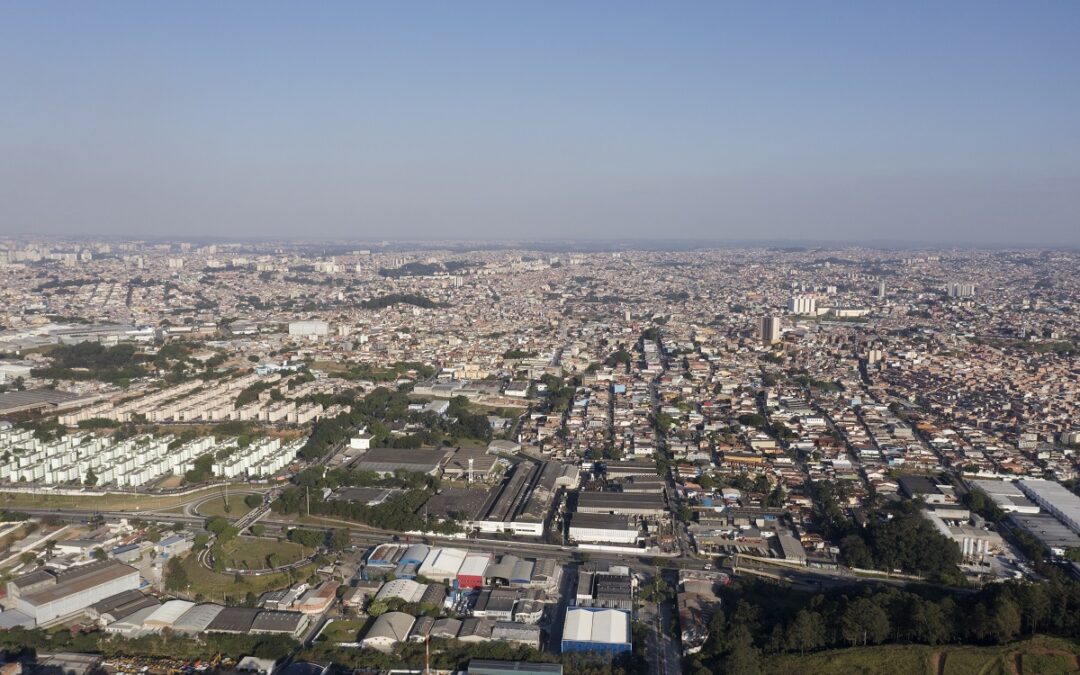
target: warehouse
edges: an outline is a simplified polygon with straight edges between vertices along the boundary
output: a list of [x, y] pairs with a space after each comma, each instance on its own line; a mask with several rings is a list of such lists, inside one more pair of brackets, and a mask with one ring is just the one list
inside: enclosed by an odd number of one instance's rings
[[579, 569], [575, 599], [575, 605], [583, 607], [593, 607], [630, 610], [633, 606], [634, 581], [628, 574], [615, 574]]
[[177, 621], [192, 608], [195, 606], [195, 603], [183, 600], [170, 600], [158, 607], [155, 612], [149, 615], [143, 622], [143, 626], [150, 630], [160, 630], [166, 628], [172, 628]]
[[146, 607], [156, 607], [160, 604], [157, 599], [145, 595], [137, 590], [128, 590], [104, 599], [90, 606], [87, 610], [88, 616], [104, 624], [112, 623]]
[[215, 632], [239, 634], [245, 634], [249, 632], [256, 617], [261, 610], [252, 608], [236, 607], [224, 607], [217, 614], [207, 627], [207, 632]]
[[410, 449], [386, 448], [372, 448], [357, 461], [353, 468], [360, 471], [368, 471], [376, 473], [383, 478], [391, 476], [398, 470], [434, 476], [453, 451], [447, 448], [427, 449], [422, 448]]
[[1038, 514], [1034, 515], [1015, 513], [1009, 516], [1008, 520], [1014, 525], [1033, 537], [1054, 555], [1063, 556], [1070, 548], [1080, 548], [1080, 536], [1049, 514]]
[[289, 335], [294, 336], [305, 336], [310, 337], [325, 336], [329, 335], [330, 327], [328, 322], [320, 320], [303, 320], [290, 322], [288, 326]]
[[138, 589], [140, 581], [138, 570], [115, 561], [102, 561], [76, 567], [60, 572], [47, 570], [23, 576], [32, 577], [33, 584], [22, 585], [19, 577], [8, 583], [8, 595], [15, 600], [15, 608], [34, 619], [40, 626], [58, 618], [81, 612], [95, 603], [124, 591]]
[[1080, 534], [1080, 498], [1059, 483], [1052, 481], [1036, 479], [1026, 479], [1018, 482], [1018, 487], [1037, 504], [1066, 525], [1072, 532]]
[[406, 640], [414, 622], [414, 617], [401, 612], [387, 612], [376, 619], [362, 641], [362, 646], [386, 653], [391, 653], [396, 645]]
[[466, 558], [467, 553], [464, 549], [448, 548], [433, 548], [419, 569], [419, 575], [432, 580], [447, 583], [456, 578], [459, 571]]
[[510, 621], [513, 617], [513, 611], [516, 603], [521, 597], [520, 592], [512, 589], [496, 588], [481, 590], [471, 611], [477, 617], [498, 620]]
[[574, 607], [569, 607], [566, 612], [561, 644], [561, 652], [566, 653], [584, 653], [611, 656], [631, 651], [630, 617], [629, 612], [621, 610]]
[[534, 562], [512, 555], [508, 554], [502, 556], [497, 563], [492, 563], [485, 572], [485, 584], [489, 586], [499, 586], [522, 587], [531, 585], [534, 567]]
[[971, 487], [980, 491], [987, 495], [999, 509], [1007, 513], [1013, 512], [1031, 514], [1040, 513], [1038, 505], [1028, 499], [1020, 489], [1012, 481], [996, 480], [969, 480], [968, 482]]
[[468, 553], [460, 569], [457, 574], [457, 584], [459, 588], [471, 589], [480, 587], [484, 585], [485, 577], [485, 573], [492, 561], [492, 555], [485, 553], [478, 553], [473, 552]]
[[580, 513], [636, 515], [654, 517], [661, 517], [666, 511], [666, 506], [664, 500], [660, 495], [648, 494], [580, 491], [577, 495], [576, 513]]
[[412, 603], [419, 602], [427, 586], [410, 579], [397, 578], [382, 585], [375, 597], [376, 601], [386, 601], [395, 599], [399, 599], [406, 603]]
[[563, 668], [562, 664], [548, 663], [539, 663], [519, 661], [505, 661], [473, 658], [469, 662], [466, 675], [563, 675]]
[[628, 460], [630, 461], [610, 462], [605, 465], [605, 477], [609, 480], [613, 480], [633, 476], [657, 476], [656, 462], [652, 460]]
[[525, 624], [508, 621], [496, 621], [491, 636], [491, 640], [514, 642], [527, 645], [535, 649], [540, 649], [541, 643], [541, 631], [539, 626]]
[[639, 532], [637, 526], [631, 523], [629, 516], [621, 515], [586, 513], [574, 513], [571, 518], [569, 530], [569, 538], [575, 542], [584, 543], [608, 543], [632, 545], [638, 542]]
[[252, 624], [250, 632], [254, 634], [276, 634], [292, 636], [298, 636], [307, 624], [308, 620], [307, 616], [299, 612], [289, 611], [262, 611], [256, 617]]
[[209, 626], [224, 608], [223, 606], [210, 603], [195, 605], [190, 609], [173, 624], [173, 630], [179, 632], [193, 634], [206, 631]]

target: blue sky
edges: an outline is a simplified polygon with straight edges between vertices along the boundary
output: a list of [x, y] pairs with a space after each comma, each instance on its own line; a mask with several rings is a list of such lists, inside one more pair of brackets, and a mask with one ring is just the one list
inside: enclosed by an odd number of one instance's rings
[[981, 2], [645, 3], [623, 2], [152, 3], [1, 2], [0, 9], [0, 233], [110, 234], [392, 238], [659, 238], [1080, 244], [1080, 2]]

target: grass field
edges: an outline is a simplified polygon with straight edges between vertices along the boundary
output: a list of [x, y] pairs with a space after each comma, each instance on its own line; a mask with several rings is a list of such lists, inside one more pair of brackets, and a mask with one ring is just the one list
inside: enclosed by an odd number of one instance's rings
[[315, 564], [305, 566], [293, 571], [291, 576], [285, 573], [262, 576], [243, 577], [238, 581], [234, 574], [218, 574], [200, 565], [196, 555], [193, 553], [186, 556], [182, 562], [189, 579], [191, 592], [198, 592], [208, 601], [223, 602], [231, 598], [234, 602], [242, 602], [249, 592], [257, 595], [267, 591], [285, 588], [295, 582], [307, 579], [315, 569]]
[[767, 673], [811, 675], [830, 675], [837, 673], [860, 675], [986, 675], [1063, 675], [1080, 672], [1080, 644], [1056, 638], [1039, 636], [1013, 644], [993, 647], [900, 645], [834, 650], [801, 656], [786, 655], [768, 658], [765, 669]]
[[320, 640], [324, 639], [328, 642], [335, 643], [345, 642], [348, 643], [357, 641], [359, 633], [365, 622], [361, 620], [336, 620], [327, 625], [320, 636]]
[[158, 510], [171, 508], [221, 493], [221, 487], [211, 487], [184, 495], [147, 495], [121, 494], [89, 495], [31, 494], [15, 492], [0, 492], [0, 509], [39, 508], [64, 509], [123, 510]]
[[233, 569], [262, 569], [268, 567], [267, 559], [271, 554], [275, 554], [280, 558], [279, 565], [289, 564], [301, 560], [304, 556], [302, 547], [298, 544], [292, 542], [267, 538], [239, 537], [224, 545], [225, 561], [226, 567]]
[[199, 505], [196, 511], [199, 515], [208, 517], [221, 516], [232, 520], [240, 519], [252, 510], [245, 504], [244, 499], [247, 495], [236, 493], [229, 496], [228, 503], [231, 509], [226, 513], [225, 500], [223, 495], [215, 499], [209, 500]]

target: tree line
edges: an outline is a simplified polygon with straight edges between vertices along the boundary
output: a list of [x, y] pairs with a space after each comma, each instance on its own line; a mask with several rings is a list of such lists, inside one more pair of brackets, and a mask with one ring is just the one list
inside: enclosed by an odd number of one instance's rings
[[984, 645], [1007, 643], [1023, 636], [1041, 633], [1075, 639], [1080, 638], [1080, 583], [1060, 577], [1044, 583], [1012, 582], [989, 585], [975, 592], [947, 591], [932, 587], [842, 589], [821, 593], [809, 593], [786, 589], [781, 592], [775, 586], [761, 581], [737, 582], [723, 592], [726, 610], [718, 612], [710, 623], [709, 638], [701, 652], [691, 657], [689, 672], [702, 675], [707, 672], [734, 675], [755, 675], [763, 671], [763, 658], [768, 654], [812, 652], [823, 649], [897, 643], [913, 643], [931, 645], [954, 643]]

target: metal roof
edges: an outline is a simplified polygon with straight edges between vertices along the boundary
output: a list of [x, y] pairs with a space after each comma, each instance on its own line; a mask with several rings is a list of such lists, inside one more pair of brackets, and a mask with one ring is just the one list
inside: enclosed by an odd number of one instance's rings
[[629, 614], [623, 610], [572, 607], [567, 609], [563, 633], [563, 641], [604, 643], [605, 644], [626, 644], [630, 642], [629, 625]]

